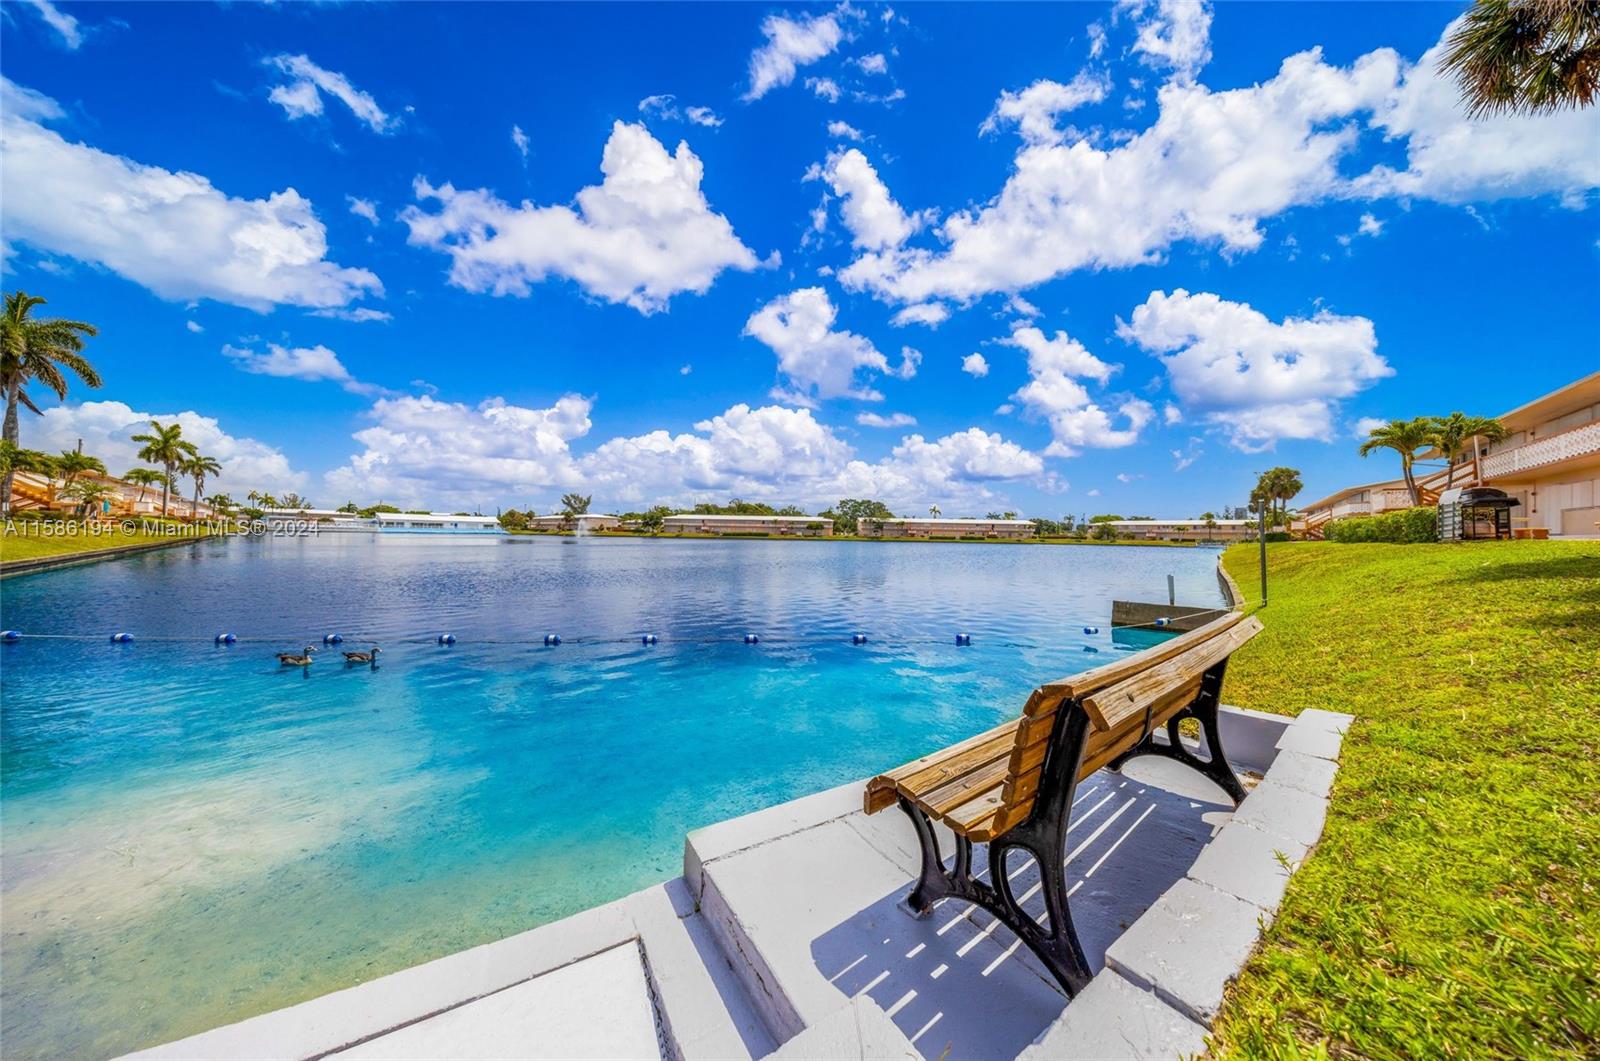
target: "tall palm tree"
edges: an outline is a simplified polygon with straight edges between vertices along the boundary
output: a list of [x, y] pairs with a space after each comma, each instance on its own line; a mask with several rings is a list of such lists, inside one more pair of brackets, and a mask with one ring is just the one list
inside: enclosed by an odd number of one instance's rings
[[195, 445], [182, 439], [180, 424], [163, 425], [152, 419], [150, 433], [132, 435], [132, 441], [144, 444], [136, 456], [141, 460], [162, 466], [165, 472], [162, 481], [162, 516], [167, 517], [173, 479], [180, 464], [198, 454]]
[[1214, 530], [1217, 525], [1217, 520], [1215, 515], [1212, 511], [1208, 511], [1201, 514], [1201, 518], [1204, 522], [1208, 535], [1207, 540], [1208, 542], [1212, 540]]
[[1475, 118], [1497, 113], [1542, 113], [1591, 105], [1600, 93], [1600, 6], [1592, 0], [1478, 0], [1449, 39], [1442, 67], [1455, 74], [1469, 115]]
[[220, 476], [221, 464], [214, 458], [196, 453], [181, 463], [180, 470], [192, 478], [194, 485], [192, 515], [195, 520], [199, 518], [199, 501], [207, 478]]
[[142, 504], [148, 487], [161, 482], [164, 478], [162, 473], [152, 468], [141, 468], [131, 469], [122, 476], [124, 481], [138, 485], [140, 489], [136, 504]]
[[1430, 442], [1447, 458], [1447, 489], [1453, 486], [1454, 466], [1465, 451], [1470, 441], [1476, 453], [1479, 438], [1494, 442], [1502, 441], [1507, 435], [1507, 431], [1497, 419], [1465, 415], [1457, 410], [1446, 417], [1435, 418]]
[[60, 456], [53, 458], [55, 472], [63, 481], [63, 485], [70, 487], [83, 475], [91, 472], [101, 475], [106, 475], [106, 468], [103, 462], [99, 459], [76, 450], [63, 450]]
[[258, 504], [262, 495], [257, 491], [253, 489], [246, 494], [246, 497], [248, 502], [253, 506]]
[[941, 508], [937, 505], [931, 505], [929, 508], [930, 517], [937, 519], [941, 516]]
[[1408, 420], [1395, 419], [1380, 427], [1373, 429], [1359, 448], [1360, 455], [1365, 457], [1379, 449], [1388, 449], [1400, 454], [1402, 473], [1413, 506], [1420, 504], [1420, 495], [1413, 472], [1413, 466], [1417, 452], [1432, 444], [1434, 422], [1431, 418], [1421, 417]]
[[[39, 410], [24, 388], [34, 380], [52, 391], [58, 399], [64, 399], [68, 389], [66, 369], [91, 387], [101, 387], [102, 380], [91, 364], [81, 354], [84, 338], [97, 335], [97, 328], [85, 322], [56, 318], [34, 318], [31, 311], [46, 302], [43, 298], [28, 295], [20, 290], [4, 296], [4, 312], [0, 316], [0, 387], [5, 397], [5, 412], [0, 438], [14, 446], [19, 445], [18, 408], [21, 404], [37, 414]], [[0, 499], [8, 512], [13, 473], [6, 472], [0, 485]]]
[[1277, 502], [1276, 509], [1281, 519], [1274, 519], [1274, 523], [1283, 522], [1287, 515], [1287, 502], [1304, 490], [1299, 470], [1283, 466], [1271, 468], [1263, 477], [1267, 494], [1270, 500]]

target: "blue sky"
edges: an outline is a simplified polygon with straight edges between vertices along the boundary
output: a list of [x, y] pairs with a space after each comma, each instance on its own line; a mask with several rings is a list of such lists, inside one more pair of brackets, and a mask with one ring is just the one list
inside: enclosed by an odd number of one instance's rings
[[1458, 4], [1206, 4], [1153, 0], [1108, 5], [227, 5], [3, 4], [3, 190], [4, 286], [47, 296], [50, 311], [100, 325], [90, 351], [107, 385], [23, 421], [23, 444], [58, 450], [78, 439], [119, 467], [132, 461], [127, 428], [147, 415], [174, 418], [225, 464], [216, 490], [296, 489], [322, 505], [353, 499], [449, 507], [549, 506], [579, 488], [605, 510], [741, 496], [818, 508], [841, 496], [882, 496], [898, 511], [1189, 514], [1242, 502], [1256, 471], [1281, 462], [1303, 469], [1307, 499], [1396, 469], [1354, 453], [1363, 420], [1451, 411], [1496, 414], [1600, 366], [1600, 120], [1594, 111], [1468, 122], [1433, 60]]

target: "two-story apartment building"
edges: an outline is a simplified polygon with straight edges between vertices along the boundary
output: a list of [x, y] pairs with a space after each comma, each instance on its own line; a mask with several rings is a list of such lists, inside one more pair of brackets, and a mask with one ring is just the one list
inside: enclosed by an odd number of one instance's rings
[[930, 517], [913, 517], [909, 518], [858, 519], [857, 534], [863, 537], [892, 538], [971, 537], [1015, 539], [1033, 538], [1036, 534], [1036, 525], [1030, 521], [1017, 519], [977, 519]]
[[[1432, 504], [1448, 483], [1457, 486], [1491, 486], [1505, 491], [1522, 502], [1514, 512], [1512, 527], [1553, 536], [1600, 536], [1600, 371], [1502, 414], [1498, 419], [1510, 434], [1500, 443], [1482, 444], [1476, 454], [1470, 451], [1452, 468], [1417, 473], [1423, 503]], [[1348, 516], [1374, 514], [1412, 505], [1405, 483], [1396, 479], [1345, 488], [1304, 507], [1304, 519], [1295, 525], [1315, 537], [1327, 521]]]
[[832, 520], [821, 516], [737, 515], [706, 515], [687, 513], [665, 516], [663, 522], [663, 530], [668, 533], [713, 534], [725, 534], [821, 537], [832, 536], [834, 528]]

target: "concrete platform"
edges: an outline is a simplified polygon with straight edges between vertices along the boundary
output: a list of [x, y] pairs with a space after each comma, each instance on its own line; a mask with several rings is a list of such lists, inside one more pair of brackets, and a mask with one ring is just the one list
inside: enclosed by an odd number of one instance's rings
[[[830, 1058], [960, 1058], [1176, 1057], [1196, 1054], [1221, 997], [1278, 907], [1290, 875], [1316, 846], [1349, 716], [1308, 712], [1299, 720], [1224, 707], [1222, 737], [1252, 791], [1238, 810], [1211, 782], [1171, 760], [1151, 756], [1130, 761], [1121, 773], [1100, 772], [1080, 785], [1069, 830], [1067, 870], [1073, 919], [1096, 977], [1071, 1003], [1017, 938], [983, 912], [952, 899], [917, 919], [902, 905], [920, 862], [911, 823], [897, 810], [865, 817], [858, 782], [695, 831], [686, 840], [683, 877], [551, 925], [136, 1055], [151, 1058], [409, 1057]], [[1005, 867], [1028, 909], [1042, 912], [1035, 865], [1023, 860]]]
[[[589, 1059], [662, 1057], [662, 1048], [638, 945], [625, 943], [488, 996], [403, 1027], [331, 1055], [338, 1058], [406, 1061], [450, 1057], [493, 1059]], [[574, 999], [582, 999], [587, 1005], [572, 1006]]]

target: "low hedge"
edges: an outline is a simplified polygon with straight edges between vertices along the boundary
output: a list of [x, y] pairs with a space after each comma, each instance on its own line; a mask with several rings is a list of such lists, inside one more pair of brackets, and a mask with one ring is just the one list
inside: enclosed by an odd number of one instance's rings
[[1437, 511], [1434, 507], [1422, 506], [1370, 516], [1349, 517], [1329, 522], [1324, 536], [1330, 541], [1339, 542], [1429, 543], [1437, 541]]

